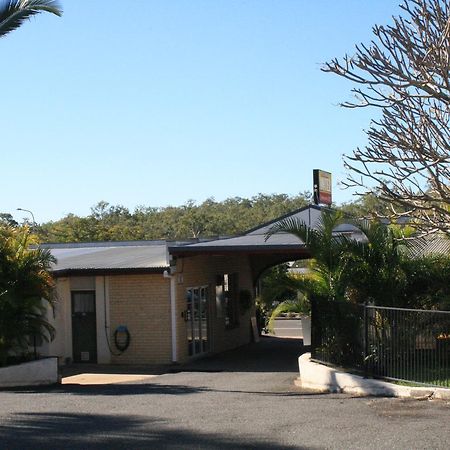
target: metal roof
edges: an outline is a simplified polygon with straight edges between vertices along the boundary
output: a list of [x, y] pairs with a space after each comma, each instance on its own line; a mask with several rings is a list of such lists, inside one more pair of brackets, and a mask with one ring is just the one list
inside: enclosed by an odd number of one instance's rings
[[[249, 230], [245, 233], [239, 236], [218, 239], [195, 243], [185, 244], [177, 246], [169, 245], [169, 251], [174, 254], [202, 252], [235, 251], [247, 251], [260, 252], [274, 250], [294, 250], [305, 251], [305, 244], [297, 237], [287, 233], [277, 233], [271, 236], [266, 240], [267, 233], [276, 222], [288, 218], [293, 218], [302, 222], [312, 228], [318, 227], [322, 212], [322, 208], [314, 205], [310, 205]], [[351, 224], [341, 224], [334, 229], [336, 234], [349, 234], [355, 239], [364, 241], [365, 237], [357, 227]]]
[[118, 272], [122, 271], [129, 272], [134, 270], [142, 272], [162, 271], [169, 267], [167, 244], [165, 241], [140, 241], [135, 242], [116, 242], [94, 243], [59, 244], [45, 244], [40, 247], [51, 249], [51, 254], [58, 260], [52, 269], [53, 273], [100, 271], [107, 271]]
[[169, 251], [176, 253], [178, 251], [184, 252], [197, 251], [202, 249], [215, 250], [243, 251], [247, 250], [256, 249], [264, 250], [289, 248], [290, 247], [298, 249], [300, 247], [304, 246], [304, 243], [298, 238], [290, 234], [284, 233], [279, 233], [272, 236], [266, 241], [265, 238], [265, 234], [261, 234], [245, 235], [228, 238], [224, 238], [196, 243], [187, 245], [175, 246], [169, 245]]
[[253, 228], [242, 234], [246, 235], [261, 234], [266, 234], [274, 224], [284, 219], [289, 218], [295, 218], [303, 222], [312, 228], [316, 227], [320, 219], [322, 211], [321, 207], [314, 205], [310, 205], [291, 212], [282, 216]]
[[408, 251], [410, 252], [411, 256], [416, 257], [431, 256], [446, 255], [450, 255], [450, 240], [448, 236], [441, 234], [433, 234], [409, 241]]
[[[287, 233], [278, 233], [271, 236], [266, 240], [267, 233], [277, 221], [290, 217], [295, 218], [313, 228], [317, 227], [322, 213], [322, 208], [311, 205], [254, 228], [239, 236], [205, 240], [187, 241], [143, 241], [45, 244], [40, 247], [48, 248], [58, 261], [51, 270], [57, 275], [80, 273], [141, 273], [162, 272], [170, 266], [169, 255], [217, 252], [221, 253], [234, 252], [246, 252], [250, 254], [267, 253], [271, 252], [279, 254], [291, 255], [295, 259], [308, 257], [308, 252], [303, 242], [297, 237]], [[336, 233], [347, 233], [356, 239], [364, 239], [364, 235], [354, 226], [350, 224], [343, 224], [335, 229]]]

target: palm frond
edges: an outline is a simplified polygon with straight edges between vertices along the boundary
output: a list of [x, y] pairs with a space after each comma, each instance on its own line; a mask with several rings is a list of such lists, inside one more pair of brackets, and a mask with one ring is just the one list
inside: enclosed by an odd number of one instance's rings
[[269, 332], [274, 333], [274, 321], [280, 314], [285, 313], [296, 313], [300, 314], [309, 315], [310, 313], [310, 304], [308, 299], [303, 293], [299, 292], [296, 299], [292, 300], [286, 300], [282, 302], [273, 310], [269, 319], [268, 326]]
[[11, 0], [0, 5], [0, 37], [5, 35], [21, 26], [23, 22], [35, 15], [42, 12], [47, 12], [58, 16], [62, 16], [62, 9], [58, 1], [54, 0]]

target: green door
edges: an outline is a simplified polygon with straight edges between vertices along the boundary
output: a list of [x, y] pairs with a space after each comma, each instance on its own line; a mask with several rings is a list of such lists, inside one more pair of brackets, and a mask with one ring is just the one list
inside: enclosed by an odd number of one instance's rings
[[96, 316], [95, 299], [95, 291], [72, 291], [72, 332], [73, 354], [73, 361], [78, 363], [80, 362], [93, 363], [97, 362]]

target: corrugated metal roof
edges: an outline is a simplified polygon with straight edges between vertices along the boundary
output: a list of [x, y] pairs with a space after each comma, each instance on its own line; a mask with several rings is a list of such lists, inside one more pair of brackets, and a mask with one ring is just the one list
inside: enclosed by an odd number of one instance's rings
[[[266, 236], [272, 225], [283, 218], [292, 217], [305, 223], [313, 228], [317, 226], [321, 215], [321, 208], [316, 206], [309, 206], [250, 230], [245, 234], [238, 236], [192, 242], [184, 241], [171, 242], [161, 241], [106, 242], [59, 244], [47, 244], [41, 246], [50, 249], [52, 254], [58, 259], [52, 270], [57, 273], [92, 271], [149, 271], [159, 269], [163, 270], [169, 267], [169, 253], [178, 254], [182, 253], [223, 251], [230, 252], [256, 252], [275, 251], [279, 253], [284, 251], [289, 252], [297, 250], [301, 256], [306, 251], [304, 243], [298, 238], [288, 233], [278, 233], [271, 236], [266, 240]], [[364, 235], [354, 226], [350, 224], [343, 224], [336, 228], [336, 233], [347, 233], [356, 239], [364, 239]]]
[[249, 230], [242, 234], [246, 235], [261, 234], [266, 234], [275, 223], [287, 218], [295, 218], [306, 224], [313, 229], [317, 225], [322, 213], [320, 207], [315, 205], [310, 205], [291, 212], [280, 217], [260, 225]]
[[[251, 229], [244, 233], [242, 235], [267, 234], [275, 223], [279, 222], [284, 219], [291, 218], [302, 222], [311, 228], [316, 228], [318, 225], [322, 215], [323, 208], [316, 205], [309, 205], [270, 221]], [[359, 233], [360, 231], [357, 227], [351, 224], [346, 223], [339, 225], [335, 228], [335, 232], [339, 233], [354, 232]]]
[[265, 234], [253, 234], [213, 240], [186, 245], [176, 246], [169, 246], [169, 249], [187, 249], [218, 248], [216, 249], [234, 248], [237, 250], [250, 247], [264, 247], [268, 249], [274, 247], [293, 246], [297, 247], [304, 246], [303, 242], [298, 238], [290, 234], [284, 233], [279, 233], [272, 235], [266, 242], [265, 238]]
[[450, 240], [447, 236], [438, 234], [433, 235], [425, 236], [409, 242], [408, 250], [413, 257], [433, 256], [440, 255], [450, 255]]
[[[249, 251], [253, 250], [258, 251], [275, 249], [280, 250], [285, 249], [305, 247], [304, 243], [294, 235], [286, 233], [277, 233], [270, 236], [266, 241], [266, 235], [274, 224], [279, 221], [286, 218], [292, 218], [296, 219], [312, 228], [317, 227], [322, 213], [322, 208], [311, 204], [310, 206], [300, 209], [252, 229], [240, 236], [212, 240], [178, 246], [169, 245], [169, 250], [176, 253], [187, 253], [204, 250], [205, 251], [233, 250], [240, 251]], [[342, 224], [335, 228], [336, 234], [349, 234], [355, 239], [364, 241], [365, 237], [357, 227], [351, 224]]]
[[154, 241], [156, 242], [142, 241], [144, 242], [124, 243], [113, 242], [109, 243], [88, 243], [84, 244], [80, 243], [74, 244], [50, 244], [44, 245], [41, 247], [49, 248], [52, 254], [58, 260], [52, 269], [55, 272], [75, 270], [92, 270], [121, 269], [125, 270], [136, 269], [163, 269], [169, 267], [167, 245], [165, 241]]

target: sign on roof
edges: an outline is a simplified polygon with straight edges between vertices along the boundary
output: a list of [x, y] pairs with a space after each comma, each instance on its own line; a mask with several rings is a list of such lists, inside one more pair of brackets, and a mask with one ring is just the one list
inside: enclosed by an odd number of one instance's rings
[[314, 169], [313, 172], [313, 182], [314, 202], [316, 205], [323, 204], [327, 205], [331, 205], [332, 201], [332, 177], [331, 173], [323, 171], [324, 170]]

